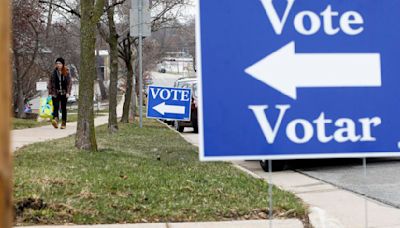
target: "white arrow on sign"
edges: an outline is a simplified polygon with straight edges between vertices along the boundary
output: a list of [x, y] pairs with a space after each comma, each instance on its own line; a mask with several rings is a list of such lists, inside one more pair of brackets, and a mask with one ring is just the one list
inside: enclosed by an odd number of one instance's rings
[[381, 87], [381, 62], [379, 53], [295, 53], [295, 42], [291, 42], [253, 65], [244, 70], [246, 73], [295, 100], [297, 99], [296, 88], [329, 87]]
[[166, 105], [164, 101], [163, 103], [157, 105], [152, 108], [161, 114], [164, 115], [165, 113], [174, 114], [185, 114], [185, 108], [184, 106]]

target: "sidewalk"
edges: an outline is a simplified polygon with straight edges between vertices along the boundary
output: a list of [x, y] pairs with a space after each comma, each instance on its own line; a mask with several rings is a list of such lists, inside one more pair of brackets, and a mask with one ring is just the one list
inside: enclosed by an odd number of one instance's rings
[[[272, 179], [273, 184], [283, 189], [294, 193], [310, 206], [311, 211], [310, 218], [315, 228], [322, 227], [334, 227], [365, 228], [365, 199], [360, 195], [338, 188], [334, 186], [293, 171], [283, 171], [281, 172], [274, 172]], [[368, 227], [381, 228], [395, 228], [400, 227], [400, 209], [394, 208], [371, 199], [368, 199]], [[236, 164], [249, 171], [260, 178], [267, 179], [269, 174], [264, 172], [257, 162], [236, 162]]]
[[[72, 123], [67, 123], [67, 128], [62, 130], [60, 129], [55, 129], [49, 122], [49, 125], [41, 127], [25, 129], [16, 130], [12, 130], [11, 134], [12, 140], [12, 150], [13, 152], [24, 146], [35, 143], [67, 137], [76, 133], [77, 121]], [[108, 115], [95, 118], [95, 126], [103, 125], [108, 123]], [[118, 117], [122, 116], [123, 104], [124, 100], [121, 100], [117, 107], [117, 115]]]
[[[126, 224], [102, 225], [94, 225], [72, 226], [68, 226], [72, 228], [225, 228], [223, 227], [232, 228], [265, 228], [269, 227], [269, 221], [265, 220], [250, 220], [246, 221], [240, 221], [218, 222], [210, 222], [188, 223], [160, 223], [148, 224], [150, 223], [142, 224]], [[273, 228], [302, 228], [303, 226], [301, 222], [298, 220], [287, 219], [289, 220], [273, 220]], [[33, 227], [28, 228], [62, 228], [67, 226], [31, 226]]]

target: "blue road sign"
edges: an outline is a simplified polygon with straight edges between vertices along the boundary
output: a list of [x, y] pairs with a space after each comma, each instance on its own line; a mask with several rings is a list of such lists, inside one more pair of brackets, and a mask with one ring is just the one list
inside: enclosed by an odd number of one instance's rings
[[336, 0], [257, 0], [243, 1], [221, 0], [202, 0], [197, 2], [199, 6], [198, 31], [198, 68], [201, 74], [200, 91], [200, 159], [205, 160], [269, 159], [284, 159], [400, 156], [400, 70], [399, 66], [400, 44], [400, 0], [377, 1], [373, 0], [354, 0], [350, 1]]
[[170, 88], [153, 86], [149, 86], [148, 91], [147, 113], [147, 117], [150, 118], [164, 119], [173, 120], [190, 120], [191, 108], [191, 101], [192, 97], [191, 93], [191, 89], [174, 88]]

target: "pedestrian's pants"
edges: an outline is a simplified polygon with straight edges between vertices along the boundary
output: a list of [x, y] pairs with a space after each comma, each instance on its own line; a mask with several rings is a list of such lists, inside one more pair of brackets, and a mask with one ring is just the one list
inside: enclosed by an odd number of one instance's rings
[[66, 122], [67, 120], [67, 99], [66, 95], [57, 95], [55, 98], [53, 95], [52, 99], [54, 108], [53, 117], [59, 119], [59, 113], [60, 105], [61, 103], [62, 119], [62, 120]]

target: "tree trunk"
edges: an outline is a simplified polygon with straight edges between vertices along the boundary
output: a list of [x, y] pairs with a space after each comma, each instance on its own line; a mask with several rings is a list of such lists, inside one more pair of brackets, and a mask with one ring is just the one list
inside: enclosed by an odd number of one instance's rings
[[[137, 112], [137, 101], [138, 101], [136, 93], [136, 88], [135, 90], [137, 83], [138, 85], [138, 81], [136, 80], [136, 76], [137, 74], [133, 72], [134, 75], [132, 77], [133, 81], [132, 86], [132, 98], [131, 111], [130, 115], [132, 120], [135, 120]], [[132, 62], [132, 69], [136, 69], [136, 64], [133, 64]]]
[[16, 74], [16, 84], [17, 102], [17, 107], [18, 111], [17, 116], [19, 118], [25, 118], [24, 107], [24, 100], [23, 87], [23, 83], [20, 66], [20, 60], [19, 56], [15, 51], [14, 53], [15, 68]]
[[[107, 90], [104, 84], [104, 79], [102, 77], [99, 77], [98, 80], [99, 87], [100, 91], [101, 99], [104, 100], [102, 101], [107, 100], [108, 96], [107, 98]], [[101, 74], [100, 67], [99, 69], [99, 73], [98, 75], [100, 76]]]
[[50, 29], [51, 27], [52, 21], [53, 9], [52, 11], [53, 4], [53, 0], [50, 0], [49, 3], [49, 9], [47, 21], [46, 32], [46, 38], [50, 37], [49, 36]]
[[93, 105], [94, 89], [94, 80], [96, 76], [95, 53], [96, 33], [96, 25], [99, 18], [100, 18], [98, 8], [103, 9], [104, 2], [96, 1], [96, 4], [102, 4], [101, 8], [97, 5], [95, 9], [94, 0], [81, 0], [81, 13], [82, 11], [81, 20], [81, 74], [79, 84], [79, 96], [80, 94], [78, 113], [78, 123], [75, 144], [78, 149], [86, 150], [97, 151], [97, 146], [95, 133]]
[[121, 122], [125, 123], [129, 123], [129, 116], [131, 100], [132, 96], [133, 80], [133, 72], [132, 61], [125, 61], [126, 66], [128, 70], [127, 80], [126, 87], [125, 99], [123, 107], [123, 114], [121, 120]]
[[[114, 133], [118, 131], [117, 110], [117, 103], [118, 81], [118, 37], [115, 24], [114, 17], [114, 6], [108, 10], [108, 16], [109, 32], [110, 30], [108, 42], [110, 47], [110, 54], [111, 70], [110, 74], [109, 97], [109, 113], [108, 128], [110, 133]], [[115, 3], [115, 0], [112, 1]]]
[[11, 109], [11, 90], [12, 86], [11, 81], [11, 71], [10, 54], [11, 42], [10, 1], [0, 1], [0, 66], [2, 70], [0, 86], [0, 101], [3, 106], [0, 113], [0, 170], [0, 227], [11, 228], [13, 224], [12, 213], [13, 213], [12, 192], [12, 154], [10, 150], [10, 126], [11, 121], [10, 117]]

